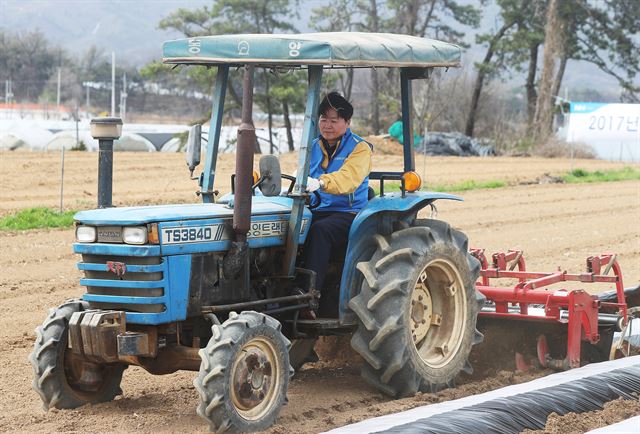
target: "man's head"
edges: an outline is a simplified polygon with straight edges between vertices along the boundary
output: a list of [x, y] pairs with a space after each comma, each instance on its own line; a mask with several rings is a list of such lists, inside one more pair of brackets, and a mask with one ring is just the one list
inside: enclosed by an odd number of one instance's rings
[[324, 97], [319, 107], [319, 128], [320, 132], [325, 139], [331, 143], [335, 142], [344, 134], [350, 125], [350, 120], [353, 114], [353, 106], [342, 96], [337, 92], [332, 92]]

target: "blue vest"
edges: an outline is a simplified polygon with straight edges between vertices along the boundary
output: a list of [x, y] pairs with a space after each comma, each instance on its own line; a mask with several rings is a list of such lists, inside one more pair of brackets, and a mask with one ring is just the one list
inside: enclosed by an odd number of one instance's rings
[[[316, 138], [311, 145], [310, 165], [309, 176], [313, 178], [318, 178], [323, 174], [331, 173], [339, 170], [342, 166], [347, 158], [358, 144], [364, 140], [347, 129], [345, 133], [340, 140], [338, 147], [332, 157], [330, 155], [328, 165], [326, 169], [321, 166], [324, 158], [324, 154], [321, 148], [323, 146], [320, 138]], [[314, 211], [359, 212], [366, 204], [368, 200], [368, 175], [352, 194], [338, 195], [331, 194], [318, 190], [321, 199], [321, 203]]]

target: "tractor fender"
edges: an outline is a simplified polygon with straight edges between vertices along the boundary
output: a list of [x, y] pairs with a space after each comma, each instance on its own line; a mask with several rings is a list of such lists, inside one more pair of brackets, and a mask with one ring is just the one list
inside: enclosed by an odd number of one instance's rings
[[375, 251], [376, 245], [373, 239], [373, 235], [392, 231], [394, 222], [403, 222], [409, 226], [419, 211], [439, 199], [463, 201], [461, 197], [445, 193], [419, 191], [412, 193], [406, 193], [404, 198], [400, 193], [388, 193], [381, 197], [377, 196], [371, 199], [355, 218], [349, 231], [349, 239], [340, 286], [339, 313], [340, 323], [344, 325], [352, 325], [356, 323], [356, 318], [353, 312], [348, 307], [349, 300], [360, 292], [361, 275], [356, 269], [356, 263], [363, 261], [367, 261]]

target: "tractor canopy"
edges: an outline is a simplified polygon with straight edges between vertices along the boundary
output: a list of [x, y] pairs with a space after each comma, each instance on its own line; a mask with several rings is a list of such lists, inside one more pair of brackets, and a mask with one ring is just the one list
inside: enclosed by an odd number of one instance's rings
[[284, 66], [321, 65], [336, 67], [416, 67], [420, 68], [441, 67], [460, 67], [461, 48], [456, 45], [436, 40], [406, 35], [379, 33], [341, 32], [327, 33], [283, 34], [244, 34], [207, 36], [165, 41], [163, 48], [163, 63], [172, 64], [196, 64], [207, 65], [224, 64], [241, 65], [252, 64], [262, 66], [280, 65]]

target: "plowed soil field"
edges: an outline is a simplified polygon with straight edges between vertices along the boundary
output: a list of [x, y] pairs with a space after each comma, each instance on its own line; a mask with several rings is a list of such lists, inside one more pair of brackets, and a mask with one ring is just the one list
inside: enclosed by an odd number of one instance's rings
[[[552, 271], [559, 266], [572, 272], [583, 272], [585, 260], [590, 255], [615, 251], [622, 266], [626, 287], [637, 285], [640, 280], [640, 181], [631, 181], [575, 185], [526, 183], [567, 172], [574, 166], [591, 170], [623, 167], [617, 163], [599, 161], [525, 158], [430, 158], [424, 161], [418, 156], [416, 164], [427, 185], [451, 184], [469, 180], [507, 180], [511, 187], [463, 192], [464, 202], [438, 202], [438, 216], [467, 233], [472, 246], [486, 248], [488, 253], [515, 247], [524, 249], [529, 270]], [[39, 397], [30, 388], [32, 373], [26, 358], [33, 344], [35, 327], [42, 322], [49, 308], [83, 293], [77, 282], [81, 276], [75, 265], [78, 259], [72, 252], [73, 232], [70, 228], [14, 232], [0, 230], [0, 431], [47, 432], [59, 431], [104, 432], [204, 432], [208, 428], [195, 414], [197, 395], [192, 385], [193, 372], [181, 372], [164, 376], [153, 376], [138, 368], [128, 368], [121, 386], [125, 394], [113, 402], [71, 410], [43, 412]], [[318, 432], [366, 418], [488, 390], [546, 374], [540, 371], [523, 374], [502, 371], [488, 377], [463, 378], [461, 386], [455, 389], [393, 401], [374, 390], [358, 376], [358, 358], [351, 355], [347, 343], [330, 341], [323, 344], [325, 352], [337, 353], [342, 363], [329, 360], [306, 366], [294, 378], [289, 389], [289, 404], [283, 408], [273, 433]], [[115, 205], [197, 202], [195, 181], [190, 181], [183, 157], [176, 154], [119, 153], [115, 155], [113, 197]], [[32, 206], [58, 207], [60, 198], [60, 154], [18, 152], [0, 154], [0, 216]], [[65, 209], [93, 208], [96, 200], [97, 154], [68, 152], [65, 157], [64, 202]], [[225, 155], [218, 164], [218, 189], [228, 191], [234, 155]], [[374, 159], [374, 170], [401, 168], [401, 157], [381, 156]], [[287, 155], [282, 158], [283, 171], [291, 173], [296, 165], [296, 156]], [[608, 287], [587, 287], [596, 292]]]

